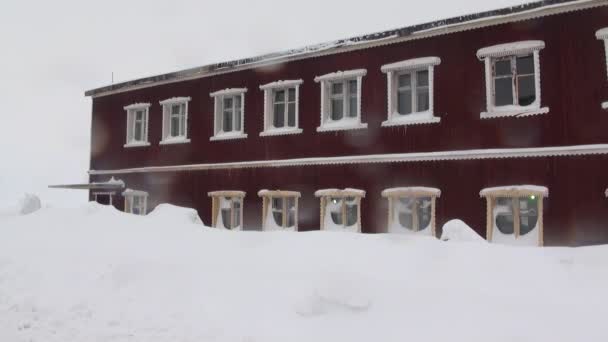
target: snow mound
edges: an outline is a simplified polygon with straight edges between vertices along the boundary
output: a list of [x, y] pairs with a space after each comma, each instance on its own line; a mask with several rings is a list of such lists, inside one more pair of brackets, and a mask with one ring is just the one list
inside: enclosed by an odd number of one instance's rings
[[203, 223], [195, 209], [168, 204], [158, 204], [156, 208], [147, 215], [147, 218], [156, 222], [161, 223], [170, 223], [172, 227], [173, 225], [186, 224], [203, 224]]
[[461, 220], [457, 219], [453, 219], [445, 223], [442, 229], [442, 234], [440, 239], [443, 241], [470, 242], [485, 242], [486, 240], [474, 231], [474, 230]]
[[22, 215], [27, 215], [35, 212], [41, 209], [41, 201], [37, 195], [31, 194], [26, 194], [15, 204], [4, 208], [0, 208], [0, 217], [12, 217]]

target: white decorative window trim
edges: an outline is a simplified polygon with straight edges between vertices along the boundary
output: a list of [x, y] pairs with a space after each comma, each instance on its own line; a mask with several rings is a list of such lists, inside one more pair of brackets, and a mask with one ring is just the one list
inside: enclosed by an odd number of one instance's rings
[[[319, 132], [324, 132], [339, 131], [357, 129], [364, 129], [368, 127], [366, 123], [361, 122], [362, 115], [361, 111], [362, 79], [367, 73], [367, 69], [355, 69], [344, 71], [338, 71], [315, 77], [314, 81], [320, 84], [321, 95], [320, 112], [320, 126], [315, 129]], [[337, 121], [331, 121], [330, 116], [330, 110], [329, 101], [330, 91], [329, 87], [332, 82], [350, 80], [354, 78], [357, 82], [357, 116], [353, 118], [346, 118], [346, 112], [341, 120]], [[343, 89], [344, 93], [348, 90]]]
[[[299, 99], [300, 85], [304, 83], [302, 79], [298, 79], [296, 80], [282, 80], [276, 81], [259, 86], [260, 90], [264, 91], [264, 105], [263, 124], [264, 130], [258, 136], [271, 136], [302, 133], [302, 130], [299, 126]], [[273, 104], [273, 91], [282, 89], [286, 90], [286, 100], [288, 96], [287, 90], [291, 88], [295, 88], [295, 127], [287, 127], [287, 122], [285, 127], [276, 128], [272, 126], [270, 122], [274, 111]]]
[[134, 197], [142, 198], [144, 204], [140, 206], [140, 210], [139, 215], [146, 215], [147, 211], [147, 206], [148, 192], [130, 189], [126, 189], [122, 194], [125, 198], [124, 207], [124, 211], [127, 213], [133, 214], [134, 204]]
[[[214, 105], [213, 118], [214, 136], [210, 137], [210, 141], [230, 140], [247, 138], [247, 134], [244, 133], [245, 121], [245, 95], [247, 91], [247, 88], [228, 88], [210, 93], [210, 97], [214, 98]], [[219, 131], [219, 124], [218, 120], [222, 119], [221, 115], [223, 114], [223, 101], [224, 97], [234, 97], [236, 96], [240, 96], [241, 102], [241, 114], [240, 131], [231, 131], [227, 132]]]
[[[388, 221], [387, 231], [390, 233], [401, 233], [427, 235], [436, 237], [436, 199], [441, 196], [441, 191], [436, 188], [417, 186], [411, 187], [401, 187], [385, 189], [380, 195], [388, 199], [389, 204], [388, 209]], [[398, 206], [399, 202], [402, 198], [413, 199], [430, 198], [430, 218], [427, 226], [420, 227], [418, 210], [412, 210], [412, 227], [408, 228], [398, 222], [399, 218]], [[414, 202], [410, 204], [414, 208], [420, 204]]]
[[[191, 141], [188, 137], [188, 115], [189, 110], [188, 105], [191, 98], [189, 97], [174, 97], [159, 102], [162, 107], [162, 138], [159, 144], [162, 145], [167, 145], [188, 143]], [[184, 129], [184, 134], [182, 135], [173, 137], [169, 136], [171, 131], [171, 121], [166, 117], [171, 114], [166, 111], [168, 107], [170, 110], [170, 106], [176, 104], [185, 104]], [[167, 124], [167, 119], [169, 121]]]
[[[441, 63], [440, 57], [430, 56], [405, 60], [384, 65], [381, 67], [381, 71], [387, 75], [387, 119], [382, 122], [381, 126], [386, 127], [408, 125], [426, 124], [439, 123], [442, 119], [434, 114], [434, 67]], [[401, 115], [397, 113], [396, 78], [400, 73], [428, 69], [429, 110], [422, 112], [415, 112], [405, 115]]]
[[[299, 199], [302, 193], [294, 191], [270, 190], [263, 189], [258, 192], [258, 196], [261, 197], [263, 201], [262, 206], [262, 229], [265, 231], [273, 231], [277, 230], [284, 231], [298, 231], [298, 213], [299, 215], [298, 205]], [[273, 199], [280, 199], [282, 207], [281, 210], [282, 222], [279, 226], [273, 217]], [[293, 226], [288, 226], [289, 216], [288, 199], [293, 200], [294, 208]]]
[[[232, 230], [243, 230], [243, 211], [245, 192], [236, 190], [227, 190], [223, 191], [216, 191], [208, 192], [208, 196], [212, 198], [212, 227], [217, 228], [226, 228], [223, 223], [220, 223], [221, 217], [222, 203], [225, 198], [237, 198], [237, 201], [231, 201], [230, 215]], [[234, 209], [236, 211], [235, 202], [238, 202], [239, 206], [238, 208], [239, 212], [237, 213], [239, 224], [237, 227], [234, 223], [235, 217]]]
[[[126, 135], [126, 143], [122, 146], [125, 148], [139, 147], [143, 147], [150, 146], [148, 139], [149, 117], [149, 111], [150, 103], [136, 103], [123, 107], [127, 114]], [[143, 128], [142, 126], [143, 134], [143, 140], [135, 140], [135, 134], [134, 130], [135, 122], [136, 118], [135, 117], [137, 111], [142, 110], [144, 111], [143, 122]]]
[[[545, 114], [549, 112], [549, 107], [541, 107], [541, 80], [539, 52], [545, 47], [545, 42], [538, 40], [531, 40], [527, 41], [523, 41], [500, 44], [480, 49], [476, 52], [479, 60], [484, 62], [486, 94], [486, 111], [480, 113], [480, 118], [494, 118], [514, 116], [519, 117], [541, 114]], [[531, 52], [533, 56], [535, 83], [535, 99], [532, 104], [525, 106], [512, 105], [502, 106], [496, 106], [494, 105], [492, 60], [497, 58], [530, 54]]]

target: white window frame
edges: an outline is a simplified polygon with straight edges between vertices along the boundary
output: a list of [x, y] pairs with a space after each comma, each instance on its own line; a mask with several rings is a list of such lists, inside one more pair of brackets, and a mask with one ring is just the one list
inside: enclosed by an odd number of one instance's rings
[[[296, 191], [268, 190], [260, 190], [257, 195], [263, 199], [262, 208], [262, 226], [264, 231], [271, 231], [275, 230], [288, 231], [298, 231], [299, 199], [301, 197], [301, 193]], [[273, 199], [280, 199], [282, 202], [282, 212], [283, 222], [279, 227], [274, 221], [272, 203]], [[294, 199], [295, 210], [294, 225], [293, 227], [286, 227], [288, 214], [287, 203], [287, 199]]]
[[[362, 79], [367, 73], [367, 69], [354, 69], [356, 70], [339, 71], [315, 77], [314, 81], [320, 84], [321, 97], [320, 112], [320, 125], [317, 129], [317, 132], [326, 132], [357, 129], [364, 129], [368, 127], [367, 123], [362, 123], [361, 106], [362, 84]], [[332, 99], [331, 86], [336, 83], [342, 83], [343, 91], [339, 98], [343, 101], [343, 117], [339, 120], [332, 120], [331, 115], [331, 107]], [[348, 82], [354, 80], [357, 82], [356, 96], [357, 100], [356, 117], [348, 117], [350, 98], [353, 95], [348, 92]]]
[[[365, 196], [366, 192], [363, 190], [347, 188], [342, 190], [338, 189], [322, 189], [315, 192], [316, 197], [320, 198], [320, 226], [321, 230], [345, 231], [350, 232], [362, 232], [361, 213], [362, 213], [361, 206], [361, 201]], [[328, 213], [327, 211], [328, 203], [332, 198], [337, 198], [342, 199], [342, 206], [343, 224], [339, 227], [334, 224], [331, 228], [325, 224]], [[346, 217], [346, 204], [344, 200], [350, 197], [355, 198], [357, 202], [357, 223], [352, 226], [346, 226], [344, 222]]]
[[[211, 226], [214, 228], [224, 228], [228, 230], [232, 230], [239, 231], [244, 230], [243, 211], [244, 213], [244, 200], [246, 193], [242, 191], [234, 190], [225, 190], [223, 191], [213, 191], [208, 193], [208, 196], [212, 198], [212, 221]], [[237, 198], [240, 203], [239, 213], [238, 213], [240, 222], [239, 226], [235, 228], [229, 229], [223, 226], [219, 227], [218, 220], [221, 216], [221, 203], [222, 199], [228, 197], [233, 198]], [[230, 216], [232, 220], [234, 214], [233, 211], [235, 210], [233, 202], [231, 208], [231, 214]]]
[[[387, 198], [389, 203], [388, 210], [387, 232], [392, 233], [404, 233], [424, 235], [428, 235], [436, 237], [436, 200], [441, 196], [441, 191], [436, 188], [416, 186], [417, 187], [403, 187], [389, 188], [382, 191], [381, 196]], [[431, 213], [430, 228], [420, 230], [419, 223], [418, 225], [417, 211], [413, 211], [413, 230], [410, 230], [398, 224], [394, 224], [395, 214], [395, 204], [402, 198], [408, 198], [412, 199], [423, 198], [431, 198]]]
[[548, 196], [548, 190], [545, 186], [529, 185], [514, 185], [512, 186], [503, 186], [487, 188], [480, 191], [480, 196], [486, 198], [486, 241], [518, 245], [525, 245], [530, 243], [529, 238], [525, 237], [521, 238], [519, 234], [520, 230], [519, 216], [520, 212], [513, 207], [514, 225], [514, 232], [512, 237], [505, 234], [500, 237], [498, 235], [499, 231], [495, 224], [494, 209], [497, 198], [509, 198], [514, 199], [531, 196], [538, 196], [537, 219], [538, 232], [531, 231], [527, 234], [538, 234], [538, 241], [531, 241], [537, 246], [543, 246], [544, 242], [543, 237], [544, 233], [543, 214], [543, 199]]
[[[176, 97], [165, 100], [159, 102], [162, 107], [162, 139], [160, 143], [161, 145], [174, 144], [188, 143], [191, 141], [188, 137], [188, 104], [191, 99], [190, 97]], [[174, 105], [180, 105], [184, 103], [185, 112], [180, 120], [184, 120], [184, 132], [178, 136], [174, 137], [170, 136], [172, 129], [171, 130], [172, 121], [170, 117], [171, 115], [171, 107]]]
[[[210, 97], [214, 99], [214, 136], [210, 137], [210, 141], [224, 140], [241, 139], [247, 138], [247, 134], [244, 133], [245, 119], [245, 95], [247, 91], [247, 88], [229, 88], [227, 89], [221, 90], [211, 93]], [[236, 110], [234, 98], [240, 97], [241, 107], [240, 130], [237, 131], [233, 130], [226, 133], [223, 129], [224, 100], [226, 97], [233, 98], [233, 106], [232, 110], [233, 116], [233, 125], [234, 127], [235, 108]]]
[[[541, 84], [540, 61], [539, 53], [545, 46], [545, 42], [538, 40], [531, 40], [495, 45], [477, 50], [477, 56], [479, 60], [484, 62], [485, 71], [486, 101], [486, 111], [480, 113], [480, 118], [484, 119], [489, 118], [512, 117], [524, 117], [532, 115], [545, 114], [549, 112], [549, 107], [541, 107]], [[495, 106], [493, 65], [495, 61], [508, 57], [522, 57], [520, 56], [532, 55], [534, 64], [535, 88], [535, 100], [532, 104], [525, 106], [513, 105]], [[515, 92], [512, 96], [516, 97]]]
[[[294, 134], [299, 134], [303, 131], [300, 127], [299, 120], [299, 90], [300, 86], [304, 81], [300, 79], [298, 80], [282, 80], [273, 82], [259, 86], [260, 90], [264, 91], [264, 113], [263, 117], [264, 123], [264, 131], [259, 134], [261, 136], [270, 136]], [[285, 121], [286, 127], [276, 128], [272, 125], [275, 113], [274, 112], [274, 92], [284, 90], [285, 92], [285, 99], [288, 100], [288, 89], [295, 89], [295, 127], [287, 127], [287, 120]], [[285, 111], [288, 112], [288, 106], [285, 104]]]
[[115, 192], [101, 191], [94, 191], [92, 193], [94, 201], [97, 202], [97, 198], [99, 195], [104, 196], [109, 196], [109, 203], [108, 205], [112, 206], [113, 204], [113, 198], [116, 194]]
[[[126, 142], [124, 145], [125, 148], [134, 147], [141, 147], [150, 146], [148, 138], [149, 112], [150, 103], [135, 103], [130, 105], [123, 107], [127, 114], [126, 137]], [[139, 111], [143, 111], [142, 127], [142, 131], [143, 139], [139, 140], [135, 139], [135, 129], [136, 113]]]
[[[381, 71], [387, 75], [387, 119], [381, 123], [385, 127], [408, 125], [439, 123], [442, 119], [434, 114], [434, 68], [441, 63], [440, 57], [430, 56], [405, 60], [381, 66]], [[428, 74], [428, 83], [429, 105], [428, 110], [420, 112], [415, 112], [414, 108], [416, 100], [412, 100], [412, 113], [403, 115], [398, 113], [397, 103], [398, 105], [398, 77], [403, 74], [411, 74], [412, 85], [416, 82], [414, 76], [417, 72], [427, 70]], [[412, 88], [412, 97], [413, 99], [416, 95]]]
[[145, 216], [147, 212], [148, 192], [135, 190], [130, 189], [126, 189], [122, 194], [125, 199], [124, 207], [124, 211], [130, 214], [134, 214], [133, 210], [134, 208], [134, 198], [138, 198], [143, 200], [142, 205], [140, 205], [140, 211], [139, 215]]
[[[605, 56], [604, 56], [606, 63], [607, 73], [608, 71], [608, 26], [597, 31], [596, 32], [596, 37], [598, 40], [602, 40], [604, 44]], [[601, 104], [601, 108], [605, 110], [608, 109], [608, 101], [606, 101]]]

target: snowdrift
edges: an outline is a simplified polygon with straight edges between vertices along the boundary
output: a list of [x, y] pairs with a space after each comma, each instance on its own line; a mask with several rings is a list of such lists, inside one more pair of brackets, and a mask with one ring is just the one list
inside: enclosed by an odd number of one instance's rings
[[603, 324], [608, 314], [608, 247], [568, 248], [514, 248], [483, 243], [452, 243], [459, 239], [451, 234], [450, 243], [427, 237], [382, 234], [374, 235], [333, 232], [290, 233], [286, 232], [232, 232], [206, 228], [186, 209], [166, 207], [147, 217], [128, 215], [111, 208], [91, 203], [78, 209], [42, 209], [28, 215], [0, 218], [0, 341], [42, 341], [47, 342], [84, 341], [333, 341], [594, 341], [608, 341], [608, 331]]

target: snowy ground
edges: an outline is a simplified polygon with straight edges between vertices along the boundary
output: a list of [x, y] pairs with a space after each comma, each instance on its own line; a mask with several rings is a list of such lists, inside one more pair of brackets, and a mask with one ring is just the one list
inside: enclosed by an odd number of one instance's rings
[[126, 215], [111, 208], [90, 204], [78, 209], [43, 209], [23, 217], [0, 211], [0, 341], [80, 342], [91, 341], [291, 341], [468, 341], [587, 341], [608, 341], [608, 328], [604, 325], [608, 312], [608, 246], [581, 248], [521, 248], [492, 245], [482, 242], [439, 241], [432, 238], [344, 233], [231, 232], [214, 230], [192, 223], [196, 215], [169, 207], [145, 217]]

